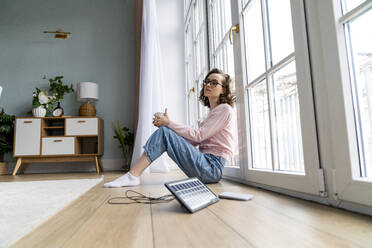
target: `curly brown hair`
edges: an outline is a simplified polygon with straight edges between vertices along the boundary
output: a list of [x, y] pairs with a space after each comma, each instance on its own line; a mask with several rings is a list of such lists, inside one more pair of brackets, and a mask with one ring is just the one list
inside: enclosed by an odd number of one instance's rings
[[[221, 75], [225, 78], [222, 82], [225, 92], [221, 94], [219, 99], [218, 104], [226, 103], [233, 107], [234, 105], [235, 100], [235, 96], [231, 94], [231, 85], [232, 81], [231, 76], [216, 68], [212, 68], [207, 74], [204, 80], [204, 81], [208, 79], [208, 77], [212, 74], [219, 74]], [[200, 92], [199, 100], [205, 107], [206, 105], [209, 109], [210, 107], [209, 99], [204, 94], [204, 86], [202, 83], [202, 88]]]

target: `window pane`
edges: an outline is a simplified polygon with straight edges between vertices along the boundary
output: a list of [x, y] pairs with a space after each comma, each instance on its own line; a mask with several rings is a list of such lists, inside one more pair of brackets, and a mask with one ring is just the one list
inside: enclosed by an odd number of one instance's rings
[[366, 1], [364, 0], [342, 0], [342, 6], [343, 12], [344, 14], [356, 7], [362, 3]]
[[266, 80], [263, 81], [249, 89], [250, 118], [251, 136], [252, 162], [252, 167], [255, 168], [268, 169], [272, 169], [271, 146], [269, 114], [268, 98], [267, 91]]
[[345, 26], [346, 30], [350, 29], [348, 35], [350, 53], [351, 57], [349, 58], [352, 72], [351, 78], [354, 97], [354, 106], [357, 123], [357, 127], [359, 151], [361, 166], [361, 175], [372, 177], [372, 34], [370, 31], [370, 26], [372, 22], [372, 9], [351, 23]]
[[270, 40], [272, 59], [272, 66], [278, 62], [293, 52], [294, 52], [294, 46], [292, 24], [291, 9], [290, 4], [290, 0], [280, 0], [282, 1], [274, 0], [268, 0], [269, 29]]
[[221, 0], [223, 1], [221, 1], [223, 5], [223, 9], [222, 9], [224, 13], [224, 31], [223, 35], [226, 35], [229, 31], [232, 26], [231, 8], [231, 1]]
[[279, 170], [302, 172], [304, 172], [304, 165], [301, 130], [299, 106], [299, 99], [297, 85], [295, 62], [294, 61], [289, 64], [275, 73], [273, 76], [275, 113], [276, 119], [277, 141], [277, 149], [279, 161]]
[[253, 0], [243, 14], [244, 41], [246, 50], [245, 57], [247, 69], [248, 82], [251, 82], [261, 74], [265, 73], [265, 64], [264, 45], [262, 23], [261, 4], [259, 0]]

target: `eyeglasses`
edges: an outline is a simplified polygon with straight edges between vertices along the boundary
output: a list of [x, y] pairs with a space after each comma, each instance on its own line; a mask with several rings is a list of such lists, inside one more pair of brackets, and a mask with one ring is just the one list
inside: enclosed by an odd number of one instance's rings
[[218, 85], [222, 85], [220, 86], [224, 87], [224, 85], [220, 83], [216, 80], [204, 80], [203, 83], [203, 87], [207, 86], [209, 83], [213, 89], [214, 88]]

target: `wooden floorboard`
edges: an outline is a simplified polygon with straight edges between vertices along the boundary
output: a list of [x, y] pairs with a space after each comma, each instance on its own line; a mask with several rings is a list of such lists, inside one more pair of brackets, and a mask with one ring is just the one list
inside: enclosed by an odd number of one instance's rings
[[[187, 213], [176, 200], [166, 203], [147, 205], [143, 204], [115, 205], [108, 204], [107, 200], [113, 197], [122, 196], [128, 188], [108, 189], [102, 187], [103, 183], [114, 179], [122, 174], [105, 172], [104, 182], [99, 184], [17, 242], [11, 247], [172, 247], [303, 247], [372, 247], [372, 218], [370, 217], [259, 189], [224, 180], [219, 183], [207, 185], [216, 195], [224, 191], [229, 191], [253, 194], [254, 198], [250, 201], [243, 202], [222, 199], [217, 203], [193, 214]], [[142, 176], [142, 184], [131, 189], [155, 197], [170, 194], [164, 186], [164, 182], [180, 179], [186, 177], [183, 173], [176, 171], [164, 174], [155, 173]], [[2, 176], [0, 180], [8, 181], [59, 180], [85, 178], [96, 178], [100, 176], [92, 173], [21, 175], [16, 177]]]
[[[330, 207], [309, 201], [298, 199], [288, 196], [250, 187], [243, 187], [238, 184], [229, 182], [229, 184], [225, 183], [218, 185], [214, 185], [211, 187], [216, 194], [218, 194], [224, 191], [228, 191], [251, 194], [254, 195], [253, 202], [257, 204], [256, 209], [264, 209], [264, 211], [276, 213], [285, 217], [323, 232], [342, 238], [345, 242], [362, 247], [372, 247], [372, 237], [366, 234], [366, 232], [372, 232], [372, 217], [350, 212], [345, 210]], [[216, 206], [211, 206], [212, 208]]]
[[67, 241], [63, 247], [67, 247], [72, 248], [77, 247], [81, 248], [102, 247], [136, 247], [140, 248], [145, 247], [153, 247], [153, 243], [151, 219], [151, 212], [150, 205], [114, 205], [104, 204], [99, 210], [95, 212], [87, 222], [75, 233], [71, 239]]

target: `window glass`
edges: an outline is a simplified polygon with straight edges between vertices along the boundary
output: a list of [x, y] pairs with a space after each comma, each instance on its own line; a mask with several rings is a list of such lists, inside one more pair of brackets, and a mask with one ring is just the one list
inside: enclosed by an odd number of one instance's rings
[[278, 164], [279, 170], [304, 172], [304, 167], [302, 139], [299, 106], [299, 98], [298, 94], [295, 61], [293, 61], [278, 71], [273, 75], [274, 93], [274, 98], [277, 136]]
[[262, 169], [272, 169], [271, 142], [270, 126], [269, 111], [268, 96], [268, 92], [266, 84], [266, 80], [264, 80], [254, 86], [249, 88], [249, 96], [250, 118], [251, 139], [252, 159], [252, 167]]
[[270, 42], [271, 46], [272, 62], [272, 66], [278, 62], [293, 52], [294, 52], [294, 45], [292, 25], [292, 21], [290, 4], [290, 0], [280, 0], [282, 1], [274, 0], [268, 0], [268, 7], [269, 31]]
[[350, 75], [352, 86], [354, 107], [357, 130], [357, 134], [360, 160], [360, 166], [361, 176], [367, 176], [372, 177], [372, 33], [369, 32], [372, 21], [372, 10], [370, 10], [353, 21], [345, 24], [346, 38], [349, 50], [349, 57]]
[[247, 69], [248, 82], [252, 81], [257, 77], [265, 72], [265, 62], [264, 45], [262, 24], [261, 5], [260, 0], [253, 0], [249, 5], [247, 9], [243, 13], [244, 36], [245, 50], [246, 48], [245, 58]]

